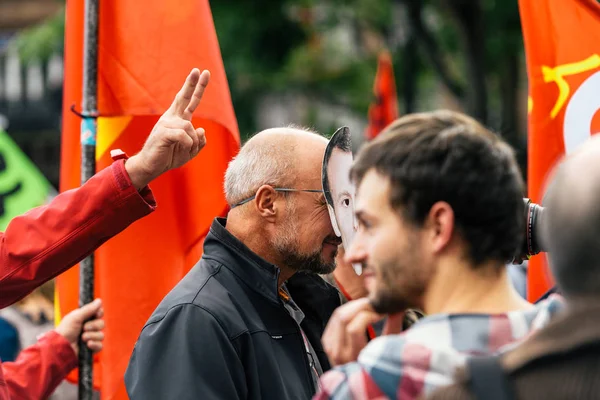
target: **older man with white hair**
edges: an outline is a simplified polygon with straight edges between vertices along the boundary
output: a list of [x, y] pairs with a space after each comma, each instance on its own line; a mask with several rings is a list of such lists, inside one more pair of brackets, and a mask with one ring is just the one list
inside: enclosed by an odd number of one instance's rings
[[231, 208], [227, 219], [216, 218], [205, 241], [203, 258], [160, 304], [143, 329], [135, 348], [125, 378], [130, 399], [307, 399], [315, 393], [319, 376], [330, 367], [320, 341], [326, 322], [340, 300], [337, 291], [318, 276], [333, 271], [340, 240], [333, 231], [321, 182], [321, 168], [327, 140], [318, 134], [297, 128], [276, 128], [261, 132], [249, 140], [229, 166], [225, 179], [226, 198]]

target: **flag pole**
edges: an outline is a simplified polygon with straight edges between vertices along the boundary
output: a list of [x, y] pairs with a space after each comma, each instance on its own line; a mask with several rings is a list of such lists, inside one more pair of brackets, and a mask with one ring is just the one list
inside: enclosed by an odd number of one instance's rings
[[[97, 77], [98, 55], [98, 0], [85, 0], [83, 68], [83, 79], [81, 137], [81, 179], [82, 185], [96, 173], [96, 138], [97, 128], [96, 124], [97, 110]], [[79, 400], [91, 400], [93, 392], [93, 373], [92, 364], [93, 360], [92, 352], [79, 340]], [[79, 284], [79, 303], [80, 307], [92, 301], [94, 296], [94, 258], [93, 254], [86, 258], [80, 263]]]

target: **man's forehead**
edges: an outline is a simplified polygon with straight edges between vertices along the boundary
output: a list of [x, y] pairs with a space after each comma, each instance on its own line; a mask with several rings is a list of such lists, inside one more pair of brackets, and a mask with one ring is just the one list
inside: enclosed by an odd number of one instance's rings
[[290, 171], [298, 181], [302, 181], [306, 183], [314, 184], [318, 182], [320, 188], [322, 177], [322, 164], [324, 149], [317, 148], [309, 151], [304, 149], [298, 153], [294, 161], [294, 171]]
[[352, 166], [353, 160], [351, 153], [345, 153], [341, 152], [338, 154], [333, 153], [329, 161], [327, 168], [328, 180], [333, 191], [340, 186], [348, 187], [349, 186], [354, 186], [354, 183], [350, 179], [350, 171]]
[[370, 170], [365, 175], [357, 188], [355, 206], [357, 211], [365, 211], [377, 209], [382, 207], [389, 206], [389, 195], [390, 185], [389, 178], [384, 177], [374, 170]]
[[288, 172], [291, 179], [298, 188], [305, 189], [322, 189], [322, 181], [320, 164], [315, 162], [300, 162], [295, 165]]
[[344, 152], [338, 149], [335, 149], [329, 158], [328, 166], [331, 170], [332, 165], [336, 168], [342, 168], [342, 167], [346, 169], [346, 171], [343, 171], [346, 177], [349, 176], [350, 169], [353, 162], [353, 156], [351, 152]]
[[314, 173], [310, 174], [306, 174], [303, 176], [298, 176], [296, 180], [299, 189], [309, 189], [322, 190], [322, 180], [320, 174]]

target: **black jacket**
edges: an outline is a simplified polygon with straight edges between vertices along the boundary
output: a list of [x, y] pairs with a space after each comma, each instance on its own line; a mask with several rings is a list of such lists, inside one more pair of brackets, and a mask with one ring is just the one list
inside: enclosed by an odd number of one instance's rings
[[[204, 254], [201, 260], [163, 300], [145, 325], [137, 342], [125, 375], [125, 383], [131, 400], [172, 399], [176, 400], [193, 399], [309, 399], [314, 393], [314, 386], [301, 333], [296, 323], [286, 310], [278, 294], [278, 269], [253, 253], [225, 229], [225, 219], [216, 219], [204, 243]], [[330, 369], [329, 363], [320, 343], [320, 339], [328, 319], [340, 300], [337, 290], [317, 275], [298, 272], [286, 285], [290, 294], [305, 315], [301, 326], [312, 345], [324, 370]]]

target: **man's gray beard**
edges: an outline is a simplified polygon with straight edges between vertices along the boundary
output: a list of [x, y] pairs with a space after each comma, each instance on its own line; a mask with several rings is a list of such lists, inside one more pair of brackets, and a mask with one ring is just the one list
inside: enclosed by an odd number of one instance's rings
[[335, 261], [328, 263], [323, 259], [322, 252], [322, 248], [311, 254], [301, 254], [299, 250], [299, 244], [295, 233], [298, 232], [295, 221], [289, 219], [287, 225], [281, 234], [274, 238], [271, 244], [278, 253], [282, 263], [287, 267], [295, 271], [307, 271], [319, 274], [327, 274], [332, 272], [335, 268]]

